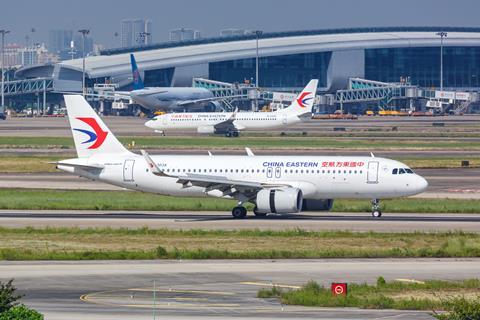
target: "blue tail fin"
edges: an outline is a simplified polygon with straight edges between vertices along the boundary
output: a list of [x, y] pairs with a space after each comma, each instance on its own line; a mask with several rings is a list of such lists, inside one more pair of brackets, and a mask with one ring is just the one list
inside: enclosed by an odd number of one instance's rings
[[133, 79], [133, 90], [137, 90], [142, 89], [144, 88], [144, 84], [141, 78], [135, 59], [133, 54], [130, 54], [132, 71]]

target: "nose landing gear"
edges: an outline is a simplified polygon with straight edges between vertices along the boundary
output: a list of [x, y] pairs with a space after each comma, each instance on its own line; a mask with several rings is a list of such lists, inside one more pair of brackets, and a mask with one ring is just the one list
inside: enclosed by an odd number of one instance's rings
[[377, 199], [372, 199], [371, 204], [372, 202], [372, 216], [375, 218], [380, 218], [382, 215], [382, 213], [380, 209], [380, 201]]

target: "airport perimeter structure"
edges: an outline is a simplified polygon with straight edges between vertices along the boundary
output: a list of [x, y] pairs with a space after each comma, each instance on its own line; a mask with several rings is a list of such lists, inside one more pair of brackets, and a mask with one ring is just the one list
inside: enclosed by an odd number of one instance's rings
[[[443, 54], [443, 89], [476, 92], [480, 90], [480, 28], [446, 27], [384, 27], [380, 28], [361, 28], [299, 31], [263, 33], [259, 41], [259, 86], [267, 90], [280, 91], [300, 90], [312, 77], [319, 79], [319, 93], [334, 93], [338, 90], [347, 88], [350, 78], [359, 78], [388, 83], [401, 83], [431, 89], [440, 89], [440, 67], [441, 37], [436, 34], [440, 31], [448, 33], [442, 42]], [[242, 36], [224, 37], [154, 44], [146, 46], [105, 50], [100, 55], [86, 58], [87, 86], [91, 88], [96, 84], [112, 83], [123, 89], [129, 89], [132, 81], [129, 54], [134, 52], [146, 86], [191, 86], [194, 78], [201, 78], [229, 83], [255, 81], [256, 34]], [[54, 82], [46, 91], [81, 91], [82, 59], [75, 59], [55, 64], [32, 66], [19, 69], [16, 73], [16, 80], [31, 82], [34, 78], [50, 79]], [[7, 98], [25, 94], [20, 92], [7, 92]]]

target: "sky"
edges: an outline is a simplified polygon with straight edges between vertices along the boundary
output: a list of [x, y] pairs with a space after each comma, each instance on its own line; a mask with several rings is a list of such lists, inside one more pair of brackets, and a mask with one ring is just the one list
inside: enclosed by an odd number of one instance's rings
[[[451, 26], [480, 27], [480, 1], [476, 0], [339, 0], [330, 1], [322, 0], [200, 0], [80, 0], [0, 0], [0, 28], [12, 31], [7, 35], [6, 43], [14, 42], [24, 44], [26, 35], [32, 38], [31, 42], [48, 43], [48, 31], [54, 29], [70, 29], [74, 31], [85, 28], [90, 29], [95, 42], [103, 44], [106, 48], [119, 47], [120, 37], [114, 37], [115, 32], [120, 33], [121, 20], [128, 18], [150, 18], [153, 23], [153, 42], [160, 42], [168, 40], [170, 30], [181, 27], [196, 29], [201, 31], [203, 37], [218, 36], [219, 30], [227, 28], [242, 28], [252, 30], [260, 29], [266, 32], [311, 29], [387, 26]], [[30, 32], [33, 27], [35, 32]]]

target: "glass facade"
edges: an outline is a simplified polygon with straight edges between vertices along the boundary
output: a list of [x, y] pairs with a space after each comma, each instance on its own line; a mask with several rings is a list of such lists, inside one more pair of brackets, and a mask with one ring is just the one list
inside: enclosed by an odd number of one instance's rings
[[170, 67], [172, 68], [157, 69], [153, 70], [147, 70], [145, 71], [144, 80], [144, 85], [148, 87], [167, 87], [171, 86], [173, 76], [174, 72], [174, 67]]
[[[259, 75], [260, 87], [275, 88], [302, 88], [312, 79], [319, 79], [319, 87], [326, 87], [327, 81], [327, 70], [331, 56], [331, 52], [321, 52], [319, 53], [309, 53], [275, 56], [263, 57], [259, 58]], [[238, 82], [242, 83], [246, 80], [255, 82], [255, 57], [246, 59], [232, 60], [209, 63], [209, 79], [231, 83]]]
[[[412, 84], [424, 87], [440, 87], [440, 47], [414, 47], [410, 48], [392, 48], [370, 49], [365, 49], [365, 78], [367, 79], [388, 82], [399, 82], [401, 77], [409, 77]], [[443, 47], [443, 83], [444, 87], [457, 88], [467, 88], [480, 87], [480, 47]]]

